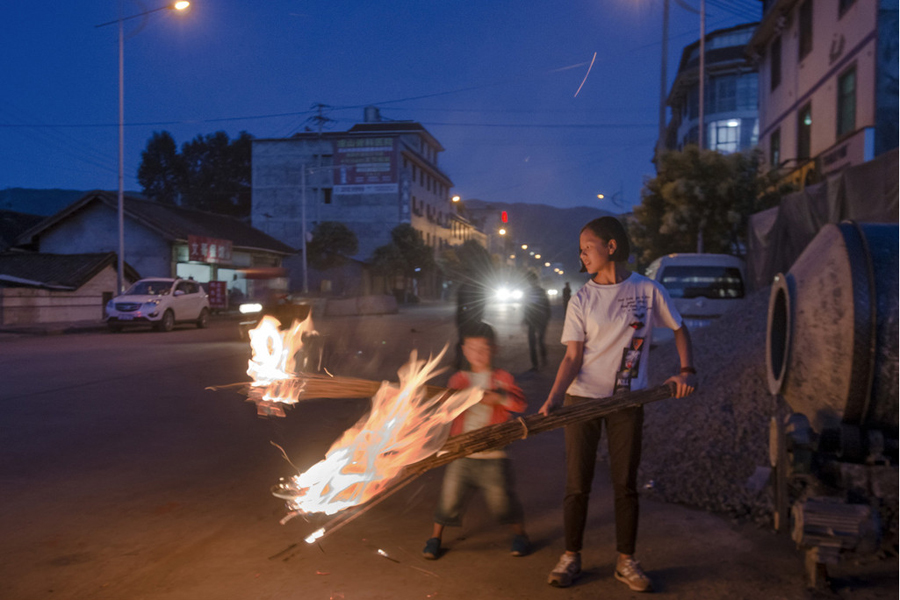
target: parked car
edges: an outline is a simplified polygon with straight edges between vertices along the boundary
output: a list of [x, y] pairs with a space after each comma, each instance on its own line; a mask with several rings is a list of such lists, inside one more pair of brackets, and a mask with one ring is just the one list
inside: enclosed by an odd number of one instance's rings
[[175, 324], [189, 322], [202, 329], [208, 325], [209, 311], [208, 297], [202, 286], [195, 281], [176, 278], [148, 278], [137, 281], [122, 295], [111, 299], [106, 307], [106, 321], [110, 330], [116, 332], [126, 326], [149, 325], [158, 331], [171, 331]]
[[[645, 272], [646, 276], [659, 282], [666, 288], [689, 330], [707, 326], [723, 314], [740, 306], [745, 296], [746, 267], [743, 260], [734, 256], [722, 254], [706, 254], [681, 253], [667, 255], [654, 260]], [[654, 328], [652, 340], [653, 345], [673, 339], [672, 330], [664, 327]]]

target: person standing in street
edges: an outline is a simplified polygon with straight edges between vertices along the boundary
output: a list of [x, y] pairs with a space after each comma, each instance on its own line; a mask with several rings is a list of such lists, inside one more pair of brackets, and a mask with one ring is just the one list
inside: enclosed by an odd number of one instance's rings
[[[674, 385], [676, 397], [681, 398], [693, 392], [697, 386], [690, 335], [668, 294], [658, 283], [627, 269], [624, 264], [630, 252], [627, 234], [619, 221], [612, 217], [600, 217], [583, 226], [580, 236], [580, 256], [584, 269], [593, 276], [573, 297], [566, 315], [562, 338], [566, 351], [547, 399], [539, 411], [546, 416], [561, 405], [571, 405], [589, 399], [607, 397], [619, 392], [640, 390], [646, 387], [650, 353], [648, 339], [654, 326], [666, 326], [673, 329], [681, 366], [680, 372], [666, 381]], [[568, 587], [581, 572], [581, 554], [589, 501], [602, 425], [606, 423], [611, 478], [614, 494], [617, 557], [614, 576], [635, 592], [652, 592], [652, 583], [635, 557], [639, 512], [637, 478], [642, 442], [643, 406], [620, 410], [605, 417], [565, 427], [567, 473], [564, 506], [565, 551], [548, 577], [548, 583], [560, 587]]]
[[567, 310], [568, 305], [571, 298], [571, 288], [569, 282], [566, 282], [562, 291], [562, 297], [564, 309], [564, 315]]
[[524, 314], [524, 322], [527, 328], [530, 357], [533, 371], [547, 364], [547, 353], [545, 343], [545, 336], [551, 313], [548, 295], [545, 289], [540, 286], [538, 277], [533, 271], [527, 274], [528, 288], [525, 293]]

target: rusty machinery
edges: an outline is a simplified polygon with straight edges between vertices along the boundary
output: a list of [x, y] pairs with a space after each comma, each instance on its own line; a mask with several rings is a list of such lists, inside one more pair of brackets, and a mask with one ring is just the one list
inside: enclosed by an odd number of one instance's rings
[[776, 530], [790, 529], [792, 537], [806, 554], [807, 584], [815, 588], [827, 582], [827, 566], [851, 555], [897, 550], [898, 428], [898, 225], [845, 222], [824, 226], [787, 273], [777, 275], [772, 286], [768, 315], [766, 367], [770, 392], [783, 398], [792, 412], [785, 418], [773, 417], [770, 430], [770, 460], [774, 469]]

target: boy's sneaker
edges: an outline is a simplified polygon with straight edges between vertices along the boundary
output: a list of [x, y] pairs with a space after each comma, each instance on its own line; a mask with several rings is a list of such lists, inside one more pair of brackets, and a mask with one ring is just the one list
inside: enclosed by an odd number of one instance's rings
[[632, 557], [624, 558], [620, 556], [617, 561], [615, 573], [615, 578], [624, 583], [633, 591], [640, 592], [648, 592], [652, 591], [652, 583], [648, 576], [644, 573], [638, 561]]
[[573, 554], [564, 553], [560, 558], [558, 563], [551, 572], [548, 578], [548, 583], [553, 586], [558, 587], [568, 587], [581, 574], [581, 559], [580, 554]]
[[441, 553], [441, 538], [434, 537], [427, 540], [423, 553], [424, 558], [431, 560], [435, 560], [439, 558]]
[[527, 556], [531, 550], [530, 542], [527, 536], [523, 535], [514, 535], [512, 540], [511, 551], [512, 556], [517, 557]]

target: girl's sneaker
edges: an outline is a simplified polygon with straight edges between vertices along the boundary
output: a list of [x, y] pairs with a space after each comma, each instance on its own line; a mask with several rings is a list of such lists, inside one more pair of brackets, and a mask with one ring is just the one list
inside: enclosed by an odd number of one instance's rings
[[564, 553], [548, 577], [548, 583], [553, 586], [558, 587], [568, 587], [581, 574], [581, 558], [580, 554], [573, 554]]
[[511, 551], [512, 556], [517, 557], [527, 556], [531, 550], [530, 542], [527, 536], [523, 535], [514, 535], [512, 540]]

